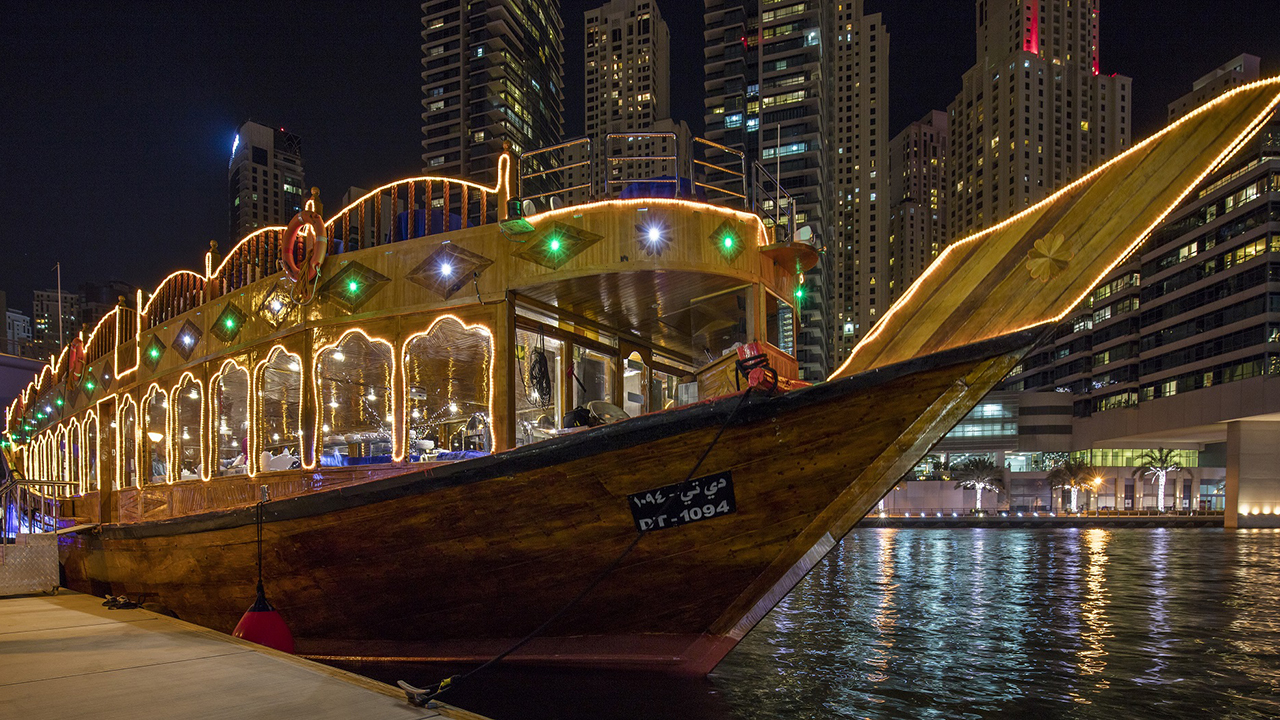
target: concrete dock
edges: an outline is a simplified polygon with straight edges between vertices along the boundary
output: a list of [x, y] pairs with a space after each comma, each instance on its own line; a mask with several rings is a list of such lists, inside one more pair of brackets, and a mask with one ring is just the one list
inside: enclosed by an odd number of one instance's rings
[[230, 718], [389, 719], [484, 720], [481, 716], [442, 704], [434, 709], [412, 707], [399, 689], [353, 674], [296, 657], [142, 609], [108, 610], [99, 598], [63, 590], [59, 594], [0, 598], [0, 717], [30, 720], [61, 718], [128, 719]]

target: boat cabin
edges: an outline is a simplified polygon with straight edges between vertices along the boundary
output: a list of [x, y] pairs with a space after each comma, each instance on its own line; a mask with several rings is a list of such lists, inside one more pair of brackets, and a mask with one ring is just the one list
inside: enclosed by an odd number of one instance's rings
[[[594, 189], [591, 151], [575, 164], [570, 143], [521, 157], [501, 156], [494, 186], [440, 177], [414, 177], [375, 189], [323, 221], [324, 236], [310, 239], [328, 251], [314, 281], [287, 278], [281, 260], [300, 240], [288, 227], [259, 228], [222, 257], [213, 246], [199, 271], [175, 271], [150, 293], [124, 300], [90, 332], [57, 355], [8, 409], [6, 430], [27, 477], [70, 483], [48, 488], [79, 521], [133, 523], [253, 503], [264, 484], [277, 498], [404, 472], [406, 464], [453, 462], [732, 392], [738, 388], [736, 347], [757, 342], [781, 378], [796, 380], [797, 287], [818, 256], [806, 245], [791, 242], [793, 202], [778, 187], [748, 203], [748, 173], [728, 147], [716, 151], [739, 166], [701, 160], [644, 184], [611, 180]], [[608, 157], [609, 166], [652, 165], [656, 159]], [[751, 185], [773, 181], [757, 167]]]

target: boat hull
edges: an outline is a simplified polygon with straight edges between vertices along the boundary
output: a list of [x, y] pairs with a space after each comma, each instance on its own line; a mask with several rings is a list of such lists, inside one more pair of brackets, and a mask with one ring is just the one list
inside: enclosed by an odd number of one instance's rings
[[[706, 673], [1019, 358], [1032, 339], [1027, 333], [945, 352], [782, 395], [734, 396], [626, 421], [483, 458], [420, 470], [409, 464], [396, 476], [265, 504], [263, 566], [268, 596], [293, 630], [299, 653], [337, 660], [479, 661], [492, 657], [583, 596], [510, 660], [530, 663], [630, 667], [642, 665], [689, 673]], [[143, 595], [184, 619], [228, 633], [253, 601], [257, 559], [254, 508], [250, 506], [155, 522], [100, 526], [96, 532], [63, 536], [62, 553], [69, 587], [97, 594]], [[638, 536], [628, 496], [684, 480], [710, 447], [695, 476], [731, 473], [735, 512], [642, 535], [631, 552], [594, 588], [590, 585]]]

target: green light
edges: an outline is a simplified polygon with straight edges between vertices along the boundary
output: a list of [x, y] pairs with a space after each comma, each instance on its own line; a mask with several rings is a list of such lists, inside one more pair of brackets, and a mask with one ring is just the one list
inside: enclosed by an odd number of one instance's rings
[[63, 399], [59, 397], [60, 398], [56, 398], [55, 403], [57, 405], [61, 407], [64, 403]]
[[96, 385], [93, 381], [87, 381], [86, 384], [86, 388], [91, 391], [95, 389]]
[[802, 300], [804, 296], [804, 290], [803, 286], [798, 286], [795, 291], [794, 294], [797, 300]]
[[558, 252], [561, 248], [561, 241], [557, 238], [553, 238], [549, 244], [550, 250], [553, 252]]
[[359, 288], [359, 284], [358, 281], [353, 279], [348, 282], [348, 288], [349, 292], [353, 294], [358, 292]]
[[37, 412], [36, 415], [37, 419], [43, 419], [45, 416], [43, 412]]
[[235, 321], [234, 317], [227, 317], [224, 322], [225, 327], [229, 329], [235, 329]]
[[732, 236], [726, 235], [723, 239], [723, 245], [725, 249], [731, 249], [733, 246], [733, 240]]
[[149, 356], [154, 359], [158, 358], [160, 354], [160, 350], [156, 347], [152, 347], [149, 351]]

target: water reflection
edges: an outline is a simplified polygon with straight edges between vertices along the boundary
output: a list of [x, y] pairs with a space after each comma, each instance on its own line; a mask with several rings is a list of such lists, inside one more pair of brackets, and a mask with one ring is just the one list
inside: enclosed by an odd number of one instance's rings
[[[1101, 718], [1280, 718], [1280, 532], [1189, 530], [944, 530], [868, 528], [856, 530], [724, 660], [709, 680], [619, 673], [580, 673], [500, 669], [460, 689], [450, 701], [498, 720], [630, 718], [700, 720], [772, 720], [776, 718]], [[380, 679], [440, 679], [438, 668], [356, 669]]]
[[[838, 548], [844, 573], [800, 586], [788, 606], [773, 613], [718, 668], [711, 681], [723, 691], [734, 718], [1106, 718], [1121, 714], [1137, 717], [1280, 717], [1280, 534], [1191, 530], [921, 530], [859, 529]], [[796, 648], [787, 666], [765, 666], [758, 647]], [[797, 702], [796, 695], [808, 693], [813, 702]], [[777, 702], [783, 686], [788, 700]]]

